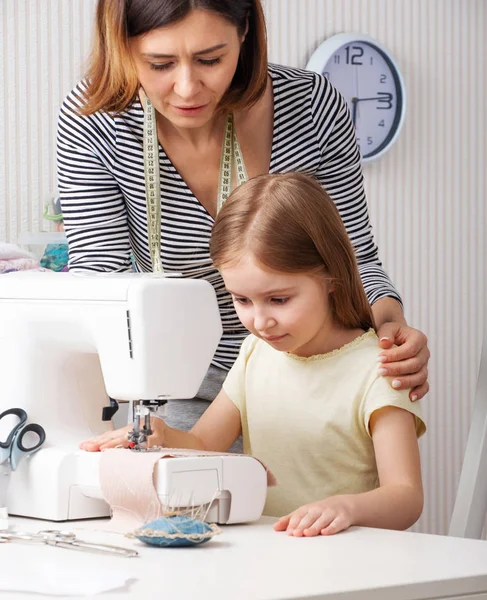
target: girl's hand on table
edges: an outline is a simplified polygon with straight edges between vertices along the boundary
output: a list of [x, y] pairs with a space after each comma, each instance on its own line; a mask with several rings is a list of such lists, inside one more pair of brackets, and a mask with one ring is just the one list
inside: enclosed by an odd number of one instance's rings
[[286, 531], [287, 535], [298, 537], [310, 537], [320, 535], [331, 535], [347, 529], [353, 524], [352, 517], [352, 509], [350, 496], [342, 495], [340, 496], [333, 496], [324, 500], [304, 505], [291, 513], [281, 518], [274, 526], [274, 531]]

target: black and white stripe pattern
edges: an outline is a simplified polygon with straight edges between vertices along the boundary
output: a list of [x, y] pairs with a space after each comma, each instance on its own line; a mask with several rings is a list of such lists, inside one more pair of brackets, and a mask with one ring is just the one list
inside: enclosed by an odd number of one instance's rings
[[[148, 247], [143, 156], [143, 109], [138, 101], [122, 115], [99, 113], [84, 118], [73, 111], [79, 105], [84, 83], [80, 83], [67, 97], [61, 109], [58, 127], [58, 181], [69, 248], [69, 268], [74, 271], [126, 271], [131, 269], [130, 250], [134, 254], [137, 270], [152, 271]], [[275, 107], [273, 140], [270, 172], [276, 173], [299, 171], [316, 176], [335, 201], [356, 251], [364, 286], [371, 303], [386, 296], [401, 300], [381, 265], [371, 231], [364, 191], [359, 152], [346, 102], [326, 79], [312, 72], [271, 65], [269, 71], [273, 84]], [[192, 193], [160, 146], [161, 216], [161, 254], [164, 271], [182, 273], [184, 277], [204, 278], [213, 284], [219, 303], [224, 333], [214, 359], [214, 365], [228, 369], [232, 366], [241, 343], [248, 333], [241, 325], [234, 310], [231, 298], [224, 288], [223, 281], [211, 264], [208, 244], [214, 220]]]

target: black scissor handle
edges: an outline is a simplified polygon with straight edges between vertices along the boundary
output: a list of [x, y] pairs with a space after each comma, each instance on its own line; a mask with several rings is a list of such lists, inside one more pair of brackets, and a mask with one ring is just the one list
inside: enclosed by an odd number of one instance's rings
[[[33, 452], [41, 446], [45, 442], [46, 436], [44, 428], [40, 425], [35, 423], [33, 424], [29, 424], [22, 428], [19, 433], [15, 441], [18, 449], [25, 453], [29, 453]], [[29, 447], [23, 446], [23, 439], [25, 435], [30, 432], [38, 435], [39, 439], [35, 445]]]
[[5, 417], [9, 415], [14, 415], [18, 417], [19, 421], [11, 430], [5, 442], [0, 441], [0, 448], [6, 449], [10, 447], [18, 429], [26, 422], [27, 418], [27, 412], [20, 408], [13, 408], [5, 411], [0, 414], [0, 421]]

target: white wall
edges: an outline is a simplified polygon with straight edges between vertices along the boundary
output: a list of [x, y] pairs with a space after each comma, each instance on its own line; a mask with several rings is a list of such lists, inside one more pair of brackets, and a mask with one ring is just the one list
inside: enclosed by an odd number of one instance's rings
[[[486, 307], [486, 216], [487, 122], [485, 106], [487, 99], [487, 8], [484, 0], [265, 0], [269, 31], [270, 60], [302, 68], [319, 42], [336, 32], [355, 31], [370, 34], [391, 50], [403, 73], [408, 93], [408, 110], [401, 136], [391, 151], [378, 162], [364, 166], [371, 216], [383, 261], [403, 295], [409, 321], [429, 335], [432, 357], [430, 365], [432, 390], [423, 406], [430, 429], [421, 443], [427, 501], [419, 530], [445, 534], [451, 513], [467, 436]], [[60, 101], [80, 77], [82, 62], [87, 55], [95, 0], [0, 0], [0, 241], [15, 241], [21, 231], [38, 231], [46, 226], [42, 221], [43, 204], [55, 193], [55, 122]]]

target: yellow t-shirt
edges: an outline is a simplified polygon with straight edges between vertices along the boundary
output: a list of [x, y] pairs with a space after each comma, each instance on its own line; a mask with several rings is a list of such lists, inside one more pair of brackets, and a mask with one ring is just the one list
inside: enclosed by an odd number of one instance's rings
[[304, 358], [275, 350], [268, 344], [252, 335], [248, 336], [242, 345], [239, 355], [223, 385], [225, 392], [240, 411], [245, 452], [259, 458], [276, 475], [278, 486], [269, 489], [264, 515], [282, 516], [304, 504], [345, 493], [359, 493], [371, 490], [379, 485], [373, 445], [369, 429], [370, 416], [375, 410], [387, 406], [399, 407], [415, 415], [417, 437], [424, 433], [426, 428], [421, 416], [419, 402], [413, 403], [408, 398], [408, 390], [398, 391], [392, 388], [388, 379], [377, 374], [378, 367], [377, 356], [381, 352], [375, 332], [370, 330], [350, 343], [330, 353]]

